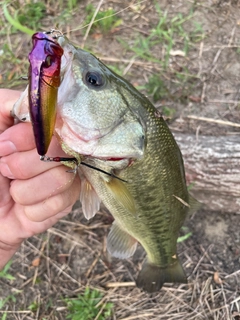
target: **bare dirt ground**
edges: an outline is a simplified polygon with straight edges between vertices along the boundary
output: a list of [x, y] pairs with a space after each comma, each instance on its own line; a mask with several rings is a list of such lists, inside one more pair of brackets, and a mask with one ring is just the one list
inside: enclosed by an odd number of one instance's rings
[[[106, 248], [106, 237], [113, 220], [104, 207], [91, 221], [86, 221], [82, 214], [81, 207], [77, 202], [71, 214], [45, 233], [27, 240], [15, 256], [9, 272], [16, 278], [13, 282], [0, 278], [0, 297], [15, 295], [17, 301], [10, 301], [3, 307], [8, 311], [6, 319], [66, 319], [66, 304], [62, 302], [62, 297], [73, 297], [84, 291], [85, 286], [98, 289], [104, 293], [104, 301], [114, 302], [114, 310], [111, 319], [124, 320], [140, 319], [147, 320], [162, 319], [171, 320], [181, 319], [240, 320], [240, 214], [232, 213], [206, 211], [199, 211], [187, 220], [185, 224], [193, 234], [190, 238], [179, 244], [178, 252], [189, 279], [188, 285], [165, 285], [159, 293], [148, 295], [135, 287], [134, 281], [144, 259], [144, 251], [139, 247], [133, 258], [123, 261], [109, 257]], [[175, 111], [170, 127], [179, 131], [178, 119], [182, 121], [181, 131], [215, 136], [232, 134], [239, 135], [239, 129], [232, 127], [185, 118], [190, 115], [240, 123], [240, 2], [236, 0], [203, 1], [158, 1], [162, 11], [174, 18], [179, 12], [186, 16], [193, 10], [193, 18], [183, 26], [190, 34], [194, 29], [193, 20], [201, 25], [204, 35], [200, 41], [192, 42], [186, 57], [174, 54], [170, 56], [168, 67], [164, 72], [155, 62], [147, 61], [135, 56], [133, 52], [124, 48], [118, 39], [125, 40], [129, 45], [133, 45], [135, 39], [141, 35], [148, 36], [160, 19], [153, 1], [148, 1], [133, 5], [118, 15], [124, 22], [104, 36], [96, 31], [88, 36], [85, 42], [85, 48], [89, 48], [107, 64], [114, 65], [120, 69], [125, 77], [137, 86], [144, 86], [152, 75], [161, 72], [163, 84], [168, 93], [156, 101], [156, 105], [161, 111], [164, 105]], [[15, 46], [17, 58], [26, 64], [11, 67], [22, 75], [27, 73], [26, 57], [31, 48], [30, 37], [16, 34], [0, 40]], [[91, 1], [82, 1], [79, 5], [79, 9], [67, 26], [60, 26], [74, 42], [82, 43], [85, 32], [77, 31], [70, 34], [69, 31], [84, 21], [84, 6]], [[112, 7], [116, 11], [127, 8], [129, 1], [104, 1], [102, 8]], [[11, 86], [11, 80], [1, 65], [1, 87]], [[192, 76], [181, 81], [176, 77], [176, 70], [184, 70], [185, 67]], [[165, 49], [160, 45], [151, 52], [159, 59], [163, 59]], [[183, 50], [183, 44], [180, 37], [174, 44], [173, 50]], [[42, 22], [47, 30], [52, 27], [49, 16]], [[32, 312], [28, 307], [35, 301], [37, 308]]]

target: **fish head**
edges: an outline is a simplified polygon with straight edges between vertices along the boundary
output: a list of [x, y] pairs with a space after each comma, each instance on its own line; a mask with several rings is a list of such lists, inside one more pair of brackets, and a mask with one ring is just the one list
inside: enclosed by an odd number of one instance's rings
[[55, 129], [63, 144], [65, 144], [71, 149], [78, 153], [98, 158], [108, 159], [141, 158], [144, 152], [145, 138], [145, 124], [138, 110], [139, 104], [138, 92], [122, 78], [118, 76], [113, 72], [92, 54], [76, 47], [68, 41], [66, 37], [59, 37], [58, 42], [62, 47], [64, 51], [62, 59], [62, 79], [58, 94], [58, 112], [56, 125]]

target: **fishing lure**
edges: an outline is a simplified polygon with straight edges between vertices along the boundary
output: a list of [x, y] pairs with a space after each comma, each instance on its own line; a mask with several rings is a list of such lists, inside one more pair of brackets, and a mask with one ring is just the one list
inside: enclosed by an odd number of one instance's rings
[[56, 41], [58, 35], [53, 37], [52, 34], [57, 31], [53, 30], [45, 33], [37, 32], [32, 36], [33, 48], [29, 55], [29, 60], [30, 64], [29, 71], [29, 111], [34, 133], [36, 147], [41, 161], [51, 162], [51, 161], [67, 163], [67, 162], [75, 164], [75, 169], [72, 171], [75, 172], [79, 165], [84, 165], [118, 179], [122, 180], [113, 174], [87, 164], [75, 158], [53, 157], [49, 157], [45, 156], [52, 138], [55, 124], [57, 109], [56, 111], [58, 90], [61, 80], [60, 76], [61, 66], [61, 58], [63, 54], [63, 49]]
[[69, 172], [73, 172], [75, 173], [80, 164], [88, 167], [92, 169], [103, 173], [113, 178], [115, 178], [123, 182], [126, 182], [127, 184], [127, 181], [120, 178], [113, 173], [107, 172], [106, 171], [91, 165], [82, 161], [80, 163], [79, 160], [76, 158], [60, 157], [56, 157], [40, 156], [40, 160], [46, 162], [62, 162], [62, 163], [66, 162], [70, 162], [75, 164], [75, 168], [73, 170], [67, 171]]
[[61, 66], [61, 58], [63, 54], [63, 50], [51, 34], [55, 31], [51, 31], [46, 33], [40, 32], [35, 33], [32, 37], [33, 48], [29, 55], [29, 60], [30, 64], [29, 71], [29, 109], [35, 140], [37, 150], [40, 156], [45, 155], [48, 149], [53, 134], [56, 117], [56, 111], [58, 88], [60, 85], [61, 80], [60, 76]]

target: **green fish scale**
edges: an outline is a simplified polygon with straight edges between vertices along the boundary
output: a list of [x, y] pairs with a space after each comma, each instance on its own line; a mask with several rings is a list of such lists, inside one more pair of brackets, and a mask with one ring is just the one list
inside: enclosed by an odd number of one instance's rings
[[[91, 171], [88, 176], [90, 181], [94, 174], [97, 179], [94, 179], [94, 186], [97, 193], [123, 230], [139, 241], [146, 251], [149, 262], [162, 267], [173, 263], [173, 257], [176, 253], [176, 244], [179, 230], [189, 209], [173, 196], [175, 195], [188, 203], [188, 194], [186, 186], [183, 166], [179, 149], [169, 129], [163, 119], [157, 117], [150, 111], [146, 124], [147, 132], [146, 134], [147, 144], [143, 159], [137, 161], [131, 166], [123, 170], [119, 173], [119, 177], [127, 181], [127, 187], [135, 200], [136, 210], [136, 215], [130, 213], [114, 199], [97, 173]], [[99, 167], [100, 161], [95, 165]]]
[[[127, 180], [133, 179], [137, 177], [137, 184], [129, 186], [129, 189], [132, 194], [137, 194], [142, 195], [136, 200], [138, 219], [142, 221], [138, 225], [137, 221], [131, 221], [134, 229], [133, 235], [139, 240], [146, 251], [149, 261], [162, 266], [172, 262], [172, 256], [176, 254], [176, 243], [179, 230], [189, 209], [173, 196], [174, 194], [188, 203], [188, 194], [185, 183], [184, 173], [181, 169], [182, 162], [179, 165], [179, 149], [171, 133], [163, 119], [155, 116], [155, 109], [148, 107], [149, 116], [146, 127], [147, 129], [147, 146], [144, 159], [137, 164], [134, 170], [130, 168], [123, 170], [121, 177]], [[124, 226], [127, 227], [127, 222]]]
[[[119, 226], [127, 233], [139, 241], [146, 251], [149, 262], [162, 267], [173, 263], [173, 257], [176, 253], [176, 244], [179, 230], [189, 209], [178, 198], [188, 203], [189, 197], [186, 186], [184, 169], [180, 151], [166, 123], [151, 103], [128, 82], [111, 71], [103, 64], [90, 54], [78, 49], [76, 64], [82, 72], [78, 75], [81, 97], [76, 104], [72, 117], [81, 120], [87, 118], [85, 123], [89, 128], [89, 121], [92, 128], [100, 130], [110, 126], [114, 130], [121, 121], [125, 122], [129, 121], [129, 117], [140, 125], [145, 133], [144, 139], [145, 143], [145, 150], [142, 158], [134, 161], [132, 165], [120, 171], [116, 169], [116, 174], [121, 178], [127, 181], [126, 186], [134, 200], [136, 209], [136, 213], [129, 212], [125, 206], [114, 197], [107, 184], [107, 176], [103, 174], [85, 167], [81, 169], [86, 177], [93, 186], [99, 197], [114, 217]], [[92, 89], [84, 84], [82, 74], [90, 70], [97, 70], [105, 80], [104, 86], [99, 90]], [[85, 157], [84, 161], [108, 172], [114, 171], [113, 165], [101, 159]], [[129, 143], [132, 134], [129, 130], [121, 136], [121, 141], [125, 139]], [[112, 140], [110, 146], [106, 145], [106, 149], [114, 144], [116, 140]], [[84, 108], [78, 108], [78, 104]], [[131, 149], [131, 142], [128, 147]]]

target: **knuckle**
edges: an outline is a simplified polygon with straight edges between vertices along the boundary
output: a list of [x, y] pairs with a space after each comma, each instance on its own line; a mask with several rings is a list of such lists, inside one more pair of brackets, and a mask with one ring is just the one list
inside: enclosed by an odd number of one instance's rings
[[60, 194], [53, 196], [42, 202], [41, 208], [42, 212], [42, 217], [46, 218], [44, 220], [53, 216], [57, 214], [63, 210], [66, 206], [65, 201], [66, 201], [65, 196], [64, 198], [61, 192]]
[[17, 180], [13, 180], [11, 183], [9, 191], [11, 196], [16, 203], [22, 205], [26, 204], [24, 202], [24, 197], [22, 193], [22, 189], [20, 185], [19, 186], [19, 181]]
[[23, 165], [26, 163], [26, 158], [23, 158], [19, 153], [15, 153], [10, 156], [9, 155], [8, 165], [11, 171], [15, 178], [22, 179], [27, 179], [28, 177], [28, 175], [25, 169], [27, 167]]

